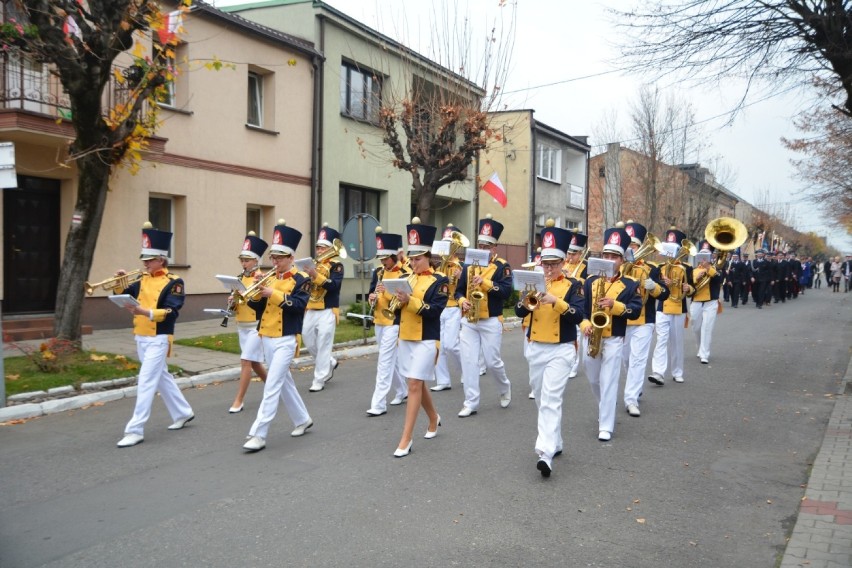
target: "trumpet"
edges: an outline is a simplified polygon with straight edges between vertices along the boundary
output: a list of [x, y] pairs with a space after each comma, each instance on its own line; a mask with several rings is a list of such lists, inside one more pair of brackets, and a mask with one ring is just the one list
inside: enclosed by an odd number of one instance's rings
[[[547, 293], [538, 291], [533, 284], [526, 284], [523, 292], [523, 296], [520, 303], [527, 310], [531, 312], [539, 308], [541, 304], [541, 298]], [[546, 279], [545, 284], [546, 289], [549, 288], [550, 281]]]
[[140, 269], [139, 269], [120, 275], [116, 275], [112, 277], [96, 283], [89, 283], [87, 280], [84, 285], [86, 294], [91, 296], [97, 288], [101, 288], [107, 291], [111, 291], [117, 288], [125, 289], [142, 278], [145, 272]]
[[267, 287], [272, 280], [276, 278], [276, 268], [274, 268], [261, 276], [257, 281], [245, 290], [241, 292], [234, 290], [234, 305], [257, 300], [262, 288]]
[[[344, 259], [348, 257], [345, 247], [340, 239], [334, 239], [330, 248], [320, 255], [313, 259], [317, 272], [327, 278], [329, 275], [329, 268], [323, 263], [327, 260], [337, 257]], [[310, 297], [310, 302], [322, 302], [327, 290], [321, 286], [316, 285], [312, 285]]]

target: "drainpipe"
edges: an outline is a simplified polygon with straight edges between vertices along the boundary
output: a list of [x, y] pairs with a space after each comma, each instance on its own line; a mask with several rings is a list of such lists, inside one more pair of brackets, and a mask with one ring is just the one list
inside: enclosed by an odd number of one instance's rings
[[588, 235], [589, 211], [589, 205], [588, 192], [590, 181], [590, 149], [585, 152], [586, 156], [585, 169], [586, 170], [585, 174], [584, 205], [584, 224], [582, 232]]
[[313, 135], [314, 139], [313, 164], [314, 168], [312, 184], [311, 211], [311, 225], [310, 232], [312, 240], [321, 226], [323, 171], [324, 167], [323, 144], [324, 91], [325, 47], [325, 17], [321, 14], [317, 16], [319, 21], [319, 36], [320, 40], [319, 50], [322, 55], [316, 66], [314, 85], [314, 106]]
[[530, 125], [532, 136], [532, 143], [530, 163], [530, 186], [529, 211], [528, 248], [528, 261], [531, 261], [535, 255], [535, 251], [533, 248], [535, 245], [536, 193], [537, 152], [537, 138], [536, 123], [532, 112], [530, 112]]

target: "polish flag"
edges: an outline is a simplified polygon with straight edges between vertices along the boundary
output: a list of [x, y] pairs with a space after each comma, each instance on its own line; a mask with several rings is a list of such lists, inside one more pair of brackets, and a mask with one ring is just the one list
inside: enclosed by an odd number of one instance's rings
[[165, 14], [161, 14], [161, 26], [157, 31], [159, 41], [163, 45], [169, 44], [175, 37], [182, 25], [182, 14], [180, 10], [176, 10]]
[[487, 182], [480, 188], [487, 193], [504, 208], [507, 206], [507, 194], [505, 189], [499, 178], [497, 172], [494, 172]]

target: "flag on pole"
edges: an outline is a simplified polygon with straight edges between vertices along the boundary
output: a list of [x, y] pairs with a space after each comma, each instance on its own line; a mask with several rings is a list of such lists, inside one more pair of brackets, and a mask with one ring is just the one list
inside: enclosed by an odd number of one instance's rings
[[499, 178], [497, 172], [494, 172], [482, 187], [482, 190], [487, 193], [504, 208], [507, 206], [507, 194], [505, 189]]

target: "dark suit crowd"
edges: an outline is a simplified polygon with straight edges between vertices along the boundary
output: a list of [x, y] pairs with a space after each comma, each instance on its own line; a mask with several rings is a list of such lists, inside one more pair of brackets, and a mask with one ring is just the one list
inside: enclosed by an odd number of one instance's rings
[[748, 304], [750, 295], [758, 310], [773, 303], [784, 303], [804, 294], [806, 289], [813, 287], [817, 272], [817, 265], [808, 257], [801, 261], [795, 253], [783, 253], [758, 249], [753, 260], [746, 253], [742, 258], [735, 253], [723, 271], [725, 280], [724, 291], [724, 300], [730, 302], [733, 308]]

